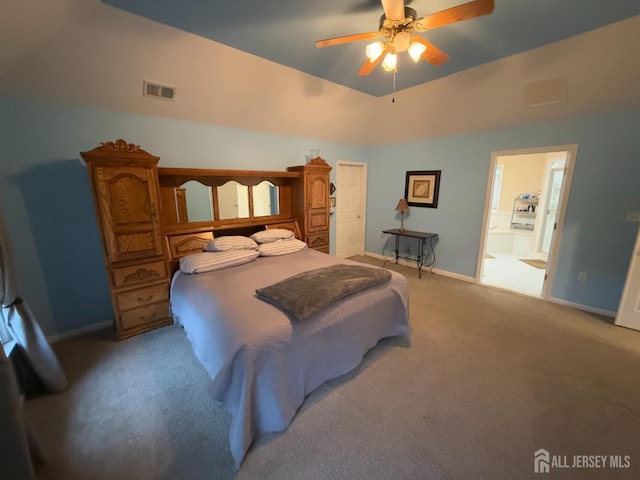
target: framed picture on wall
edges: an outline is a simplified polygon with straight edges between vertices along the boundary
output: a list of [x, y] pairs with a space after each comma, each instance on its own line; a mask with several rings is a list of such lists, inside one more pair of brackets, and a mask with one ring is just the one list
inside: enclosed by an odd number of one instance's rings
[[420, 207], [437, 208], [438, 202], [439, 189], [441, 170], [433, 170], [429, 171], [406, 171], [405, 195], [408, 205], [413, 206]]

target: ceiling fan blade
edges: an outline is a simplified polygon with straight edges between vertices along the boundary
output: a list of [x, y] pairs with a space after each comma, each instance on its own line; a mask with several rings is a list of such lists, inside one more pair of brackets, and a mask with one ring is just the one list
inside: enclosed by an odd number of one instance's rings
[[391, 50], [391, 45], [387, 45], [378, 57], [374, 61], [367, 60], [363, 65], [358, 73], [359, 76], [365, 76], [371, 73], [371, 72], [380, 62]]
[[420, 43], [426, 46], [426, 50], [421, 54], [421, 58], [422, 58], [433, 65], [436, 66], [440, 65], [446, 62], [449, 58], [449, 56], [441, 50], [423, 38], [417, 35], [412, 35], [411, 40]]
[[388, 20], [404, 20], [405, 17], [404, 2], [403, 0], [381, 0], [385, 15]]
[[321, 40], [316, 42], [316, 47], [320, 48], [330, 46], [347, 43], [355, 41], [364, 40], [374, 38], [380, 35], [380, 32], [366, 32], [362, 33], [354, 34], [344, 36]]
[[423, 17], [412, 23], [413, 30], [420, 32], [436, 28], [465, 20], [492, 13], [494, 9], [494, 0], [474, 0], [461, 5], [440, 11]]

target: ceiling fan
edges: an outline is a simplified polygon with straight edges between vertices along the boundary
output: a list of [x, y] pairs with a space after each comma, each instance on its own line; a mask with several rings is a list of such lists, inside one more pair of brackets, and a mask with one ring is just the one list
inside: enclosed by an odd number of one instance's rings
[[396, 71], [397, 53], [407, 51], [416, 63], [421, 58], [436, 66], [448, 61], [448, 55], [414, 32], [422, 32], [461, 21], [492, 13], [494, 9], [494, 0], [475, 0], [431, 14], [418, 18], [415, 10], [404, 5], [404, 0], [381, 0], [384, 13], [380, 19], [378, 31], [353, 34], [317, 41], [315, 45], [319, 48], [375, 38], [379, 36], [386, 37], [384, 42], [378, 41], [367, 46], [366, 52], [368, 59], [361, 68], [357, 75], [367, 75], [383, 60], [383, 68], [388, 71]]

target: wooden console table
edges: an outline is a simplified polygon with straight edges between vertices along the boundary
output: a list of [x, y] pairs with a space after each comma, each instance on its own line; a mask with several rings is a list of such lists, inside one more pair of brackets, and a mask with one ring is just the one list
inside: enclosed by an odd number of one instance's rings
[[[433, 274], [433, 266], [435, 262], [434, 240], [438, 240], [438, 234], [424, 232], [395, 229], [382, 230], [383, 235], [391, 235], [395, 236], [395, 248], [394, 252], [396, 264], [399, 258], [410, 260], [415, 260], [418, 268], [418, 275], [421, 279], [421, 271], [424, 266], [430, 267]], [[413, 255], [409, 250], [404, 254], [400, 252], [399, 245], [400, 237], [417, 240], [417, 254]], [[429, 247], [425, 255], [425, 246], [428, 239], [429, 241]]]

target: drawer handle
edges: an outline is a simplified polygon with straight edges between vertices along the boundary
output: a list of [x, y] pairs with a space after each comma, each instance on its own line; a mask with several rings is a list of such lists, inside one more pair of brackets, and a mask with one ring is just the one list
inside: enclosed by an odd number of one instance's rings
[[151, 294], [145, 299], [141, 297], [138, 297], [137, 300], [139, 302], [147, 302], [152, 300], [153, 298], [153, 294]]
[[156, 312], [154, 312], [154, 313], [148, 316], [141, 315], [139, 318], [139, 320], [143, 321], [154, 320], [156, 317]]

